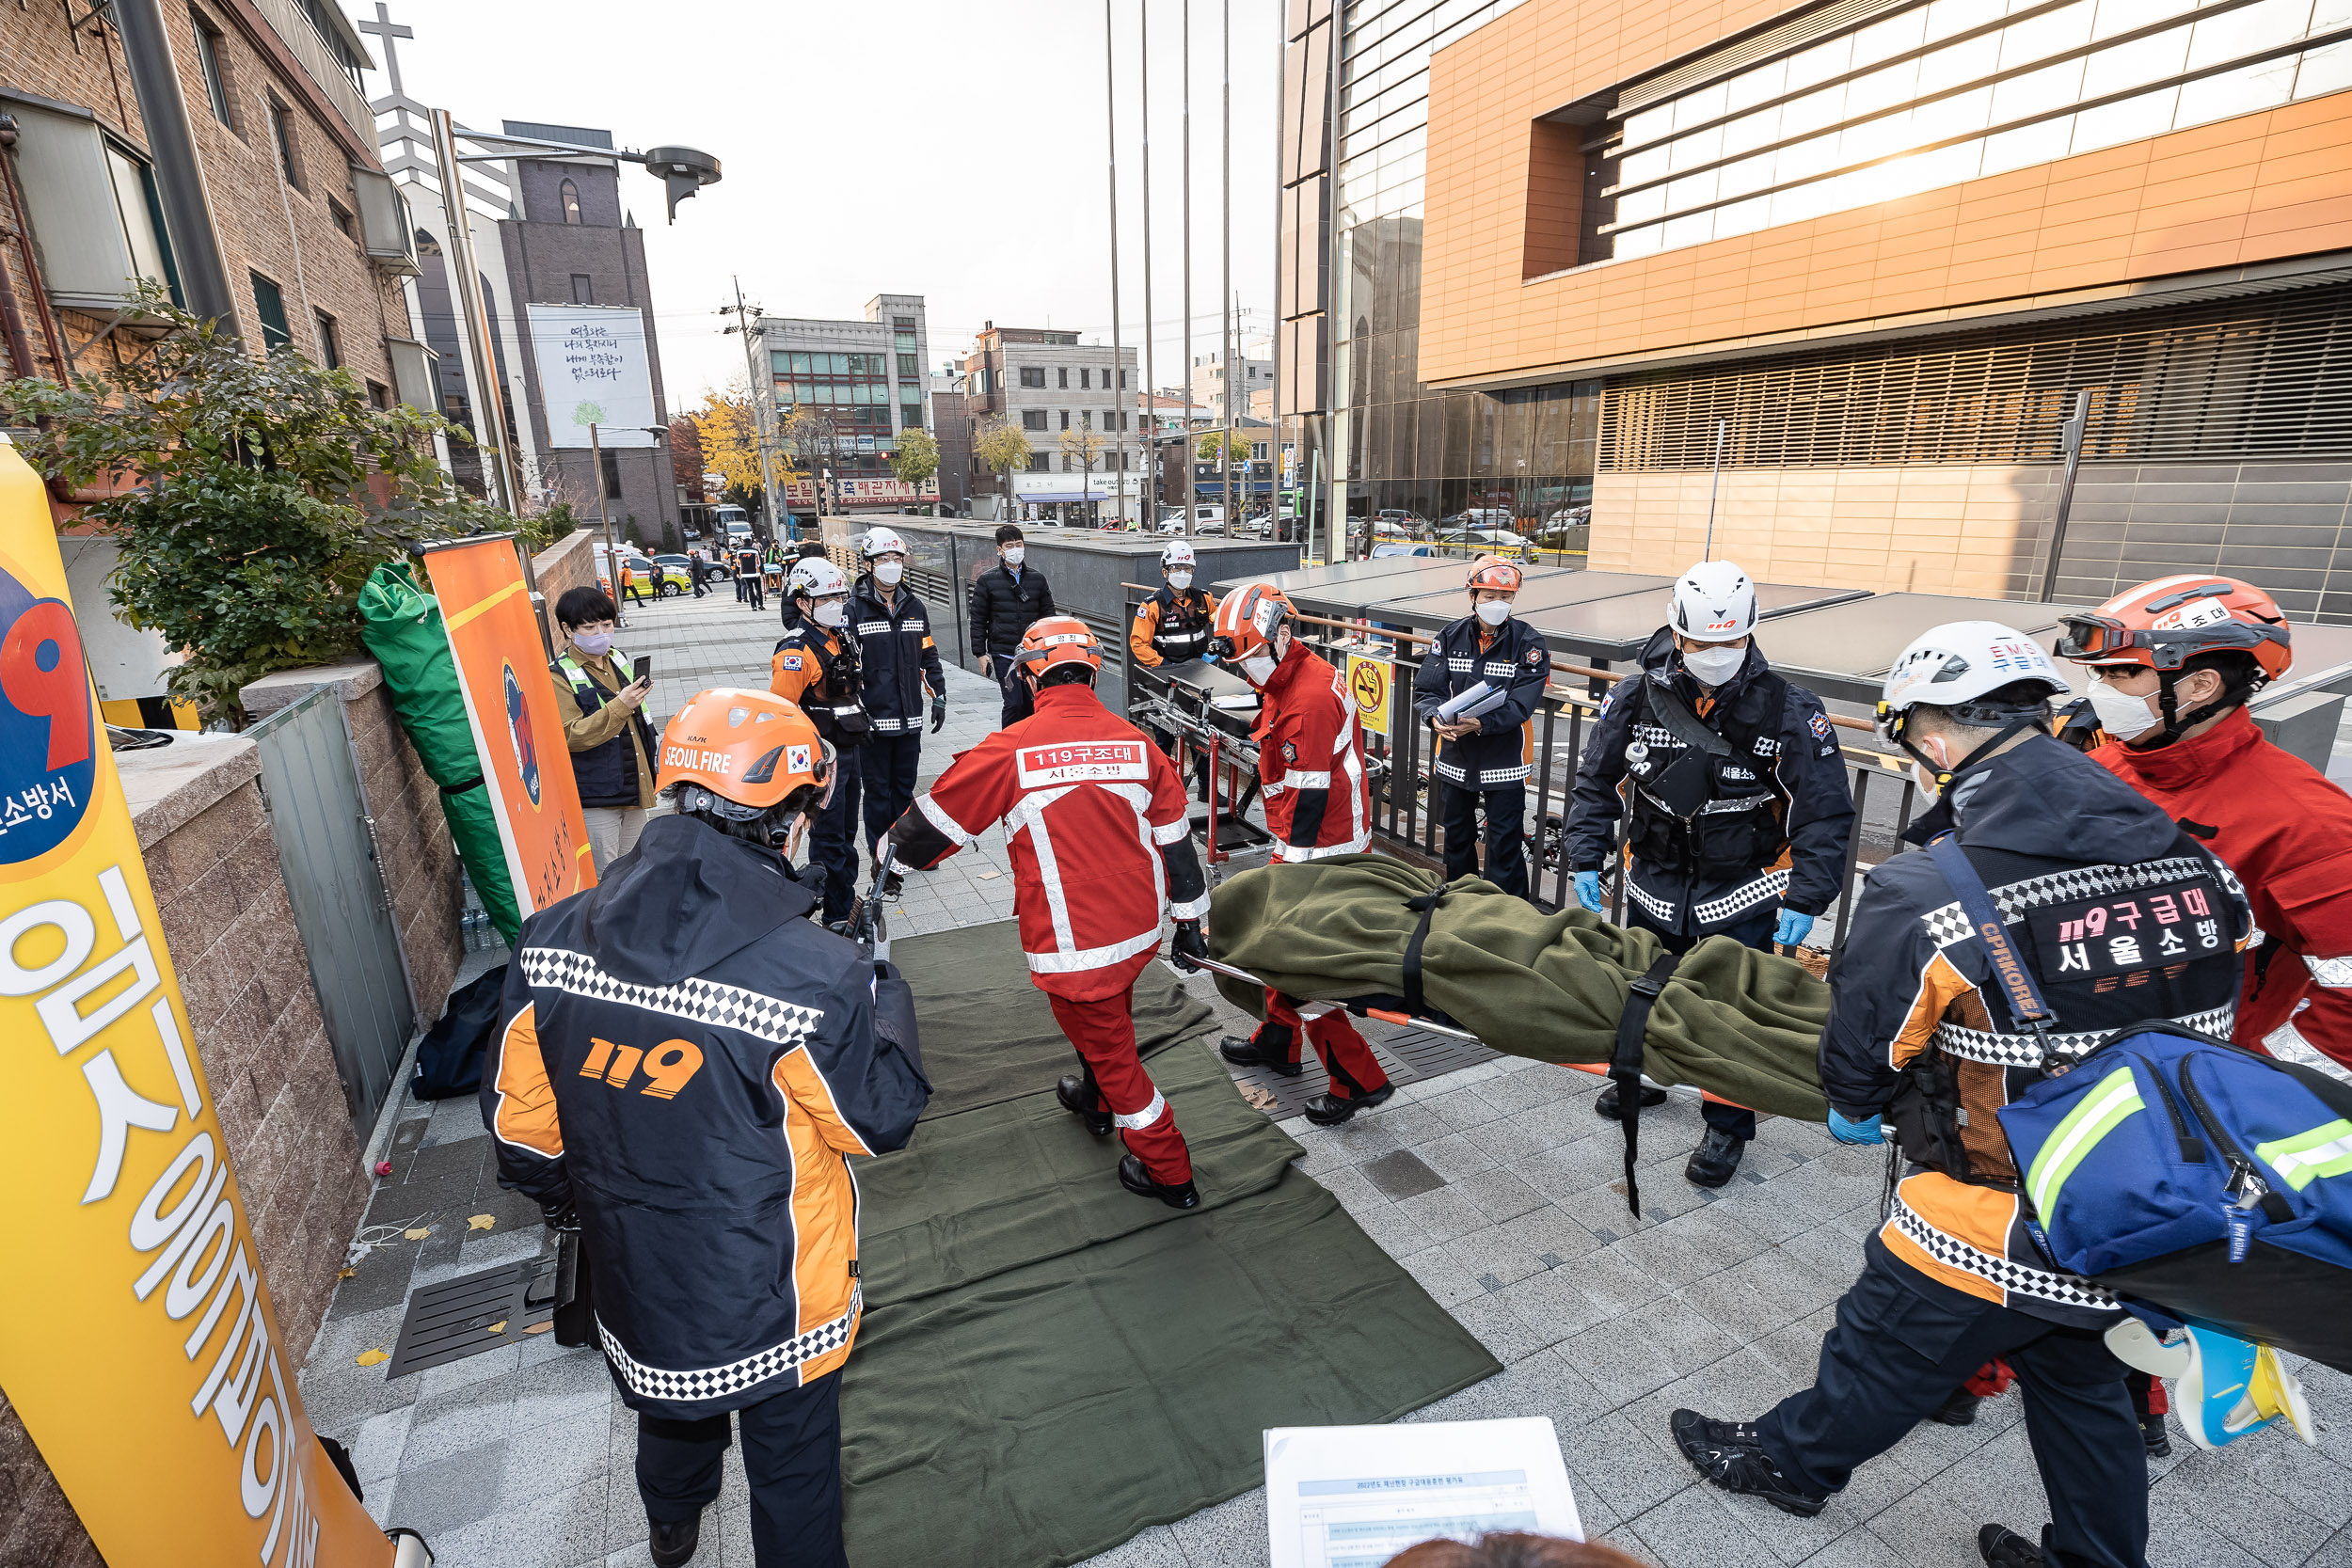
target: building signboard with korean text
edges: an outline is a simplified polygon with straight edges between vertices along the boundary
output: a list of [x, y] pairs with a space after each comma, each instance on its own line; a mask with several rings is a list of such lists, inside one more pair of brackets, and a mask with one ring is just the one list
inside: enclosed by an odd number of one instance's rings
[[650, 431], [657, 423], [644, 317], [634, 308], [533, 303], [526, 307], [552, 447], [585, 449], [592, 445], [589, 424], [597, 424], [596, 442], [605, 448], [651, 447], [658, 439]]

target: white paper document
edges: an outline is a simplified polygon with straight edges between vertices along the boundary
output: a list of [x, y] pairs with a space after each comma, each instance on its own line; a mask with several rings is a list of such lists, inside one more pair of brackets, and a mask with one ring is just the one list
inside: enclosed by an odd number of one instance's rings
[[1438, 718], [1448, 722], [1480, 717], [1501, 706], [1508, 696], [1507, 689], [1494, 688], [1483, 680], [1446, 701], [1438, 710]]
[[1268, 1429], [1264, 1434], [1271, 1568], [1377, 1568], [1411, 1545], [1440, 1536], [1467, 1542], [1493, 1531], [1522, 1531], [1582, 1540], [1581, 1526], [1551, 1420], [1534, 1418], [1373, 1426]]

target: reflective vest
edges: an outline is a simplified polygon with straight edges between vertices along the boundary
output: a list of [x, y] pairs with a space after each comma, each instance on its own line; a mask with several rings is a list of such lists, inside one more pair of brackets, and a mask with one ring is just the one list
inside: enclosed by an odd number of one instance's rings
[[[582, 806], [636, 807], [642, 802], [637, 760], [630, 751], [630, 732], [634, 730], [649, 771], [659, 752], [642, 706], [630, 715], [628, 725], [607, 741], [585, 752], [573, 752], [570, 760]], [[551, 673], [570, 684], [576, 702], [584, 716], [604, 707], [610, 695], [598, 687], [567, 649], [549, 667]], [[615, 645], [606, 656], [617, 673], [631, 669], [630, 659]]]

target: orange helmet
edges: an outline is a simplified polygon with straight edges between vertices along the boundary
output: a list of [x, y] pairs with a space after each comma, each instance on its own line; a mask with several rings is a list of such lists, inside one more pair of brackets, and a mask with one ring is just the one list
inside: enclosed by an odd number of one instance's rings
[[1466, 585], [1470, 590], [1504, 591], [1516, 593], [1522, 585], [1523, 576], [1518, 566], [1491, 554], [1479, 557], [1472, 564]]
[[677, 790], [680, 803], [688, 810], [712, 810], [731, 819], [747, 820], [787, 801], [803, 786], [816, 786], [819, 804], [830, 798], [834, 772], [833, 749], [818, 736], [813, 724], [795, 705], [769, 691], [721, 688], [696, 693], [669, 722], [662, 735], [657, 787]]
[[2060, 657], [2090, 664], [2134, 664], [2162, 672], [2179, 671], [2188, 658], [2206, 652], [2235, 651], [2250, 654], [2261, 671], [2260, 684], [2282, 676], [2291, 666], [2290, 631], [2282, 612], [2269, 594], [2239, 579], [2209, 575], [2179, 575], [2146, 582], [2108, 600], [2094, 610], [2061, 615], [2063, 635], [2055, 651]]
[[1012, 660], [1013, 668], [1040, 679], [1054, 667], [1083, 662], [1090, 672], [1099, 673], [1104, 661], [1100, 644], [1092, 631], [1073, 615], [1055, 615], [1037, 620], [1028, 627]]
[[1214, 620], [1210, 649], [1220, 659], [1233, 660], [1250, 657], [1263, 647], [1269, 647], [1279, 627], [1296, 611], [1294, 605], [1281, 591], [1269, 583], [1252, 582], [1229, 592], [1220, 603]]

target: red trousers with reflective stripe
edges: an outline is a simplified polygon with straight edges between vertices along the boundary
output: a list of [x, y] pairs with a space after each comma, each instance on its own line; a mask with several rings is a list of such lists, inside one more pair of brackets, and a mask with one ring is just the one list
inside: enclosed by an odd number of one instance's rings
[[1057, 1022], [1081, 1057], [1105, 1108], [1112, 1113], [1123, 1143], [1141, 1162], [1152, 1180], [1166, 1186], [1190, 1181], [1192, 1173], [1187, 1148], [1168, 1106], [1139, 1061], [1132, 1017], [1132, 986], [1116, 995], [1094, 1001], [1073, 1001], [1048, 991], [1046, 995]]
[[1330, 1079], [1330, 1095], [1341, 1100], [1376, 1091], [1389, 1081], [1364, 1037], [1354, 1027], [1343, 1005], [1334, 1003], [1304, 1003], [1270, 988], [1266, 989], [1266, 1024], [1289, 1030], [1289, 1056], [1295, 1062], [1299, 1053], [1298, 1040], [1302, 1034], [1315, 1049]]

